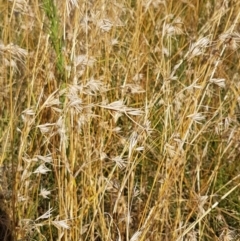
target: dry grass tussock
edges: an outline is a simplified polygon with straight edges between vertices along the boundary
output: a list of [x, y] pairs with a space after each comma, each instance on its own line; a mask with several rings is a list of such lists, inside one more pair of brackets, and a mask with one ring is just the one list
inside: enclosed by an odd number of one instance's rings
[[0, 225], [0, 231], [9, 230], [7, 235], [15, 240], [108, 241], [152, 241], [239, 240], [240, 232], [239, 198], [240, 118], [240, 78], [239, 74], [240, 14], [240, 2], [236, 0], [181, 1], [169, 0], [110, 1], [42, 0], [0, 0], [0, 111], [1, 115], [0, 122], [0, 209], [7, 221]]

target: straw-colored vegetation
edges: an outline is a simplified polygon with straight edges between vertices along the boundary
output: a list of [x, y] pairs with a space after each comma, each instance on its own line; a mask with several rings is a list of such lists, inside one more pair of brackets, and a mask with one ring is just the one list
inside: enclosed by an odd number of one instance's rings
[[152, 241], [239, 240], [240, 214], [239, 197], [240, 191], [240, 77], [239, 73], [240, 65], [240, 0], [110, 0], [83, 1], [71, 0], [0, 0], [0, 7], [0, 139], [0, 165], [1, 169], [0, 190], [0, 203], [2, 212], [7, 213], [13, 225], [9, 228], [16, 240], [60, 241], [116, 241]]

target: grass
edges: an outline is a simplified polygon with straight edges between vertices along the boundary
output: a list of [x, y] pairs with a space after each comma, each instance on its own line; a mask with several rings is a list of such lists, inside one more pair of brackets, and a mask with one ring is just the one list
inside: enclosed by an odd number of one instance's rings
[[0, 209], [11, 222], [9, 229], [16, 240], [73, 240], [173, 241], [188, 240], [240, 240], [239, 185], [240, 81], [239, 77], [240, 5], [237, 1], [166, 1], [162, 0], [146, 1], [49, 1], [1, 0], [0, 5], [0, 98], [1, 102], [0, 109], [0, 165], [1, 169], [0, 192]]

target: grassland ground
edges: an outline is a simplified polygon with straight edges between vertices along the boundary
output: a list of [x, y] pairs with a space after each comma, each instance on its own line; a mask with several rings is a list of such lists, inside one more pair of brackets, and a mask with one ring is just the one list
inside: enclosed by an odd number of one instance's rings
[[5, 227], [0, 223], [0, 232], [8, 233], [8, 239], [14, 240], [63, 241], [103, 241], [120, 240], [125, 241], [240, 240], [239, 196], [240, 192], [240, 77], [239, 73], [240, 63], [240, 2], [236, 0], [179, 1], [171, 0], [85, 0], [81, 1], [71, 0], [54, 1], [50, 0], [0, 0], [0, 204], [0, 213], [7, 221]]

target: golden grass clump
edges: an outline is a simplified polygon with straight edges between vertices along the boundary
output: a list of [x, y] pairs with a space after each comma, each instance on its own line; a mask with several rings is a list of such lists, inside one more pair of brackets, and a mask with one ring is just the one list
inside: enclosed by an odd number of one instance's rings
[[[22, 0], [1, 0], [0, 5], [0, 111], [1, 115], [0, 122], [0, 210], [8, 219], [7, 235], [14, 240], [108, 241], [113, 240], [125, 241], [240, 240], [239, 178], [240, 132], [240, 78], [239, 74], [240, 12], [240, 2], [232, 0], [184, 1], [163, 0], [111, 1], [42, 0], [38, 1]], [[7, 227], [0, 223], [0, 231]]]

